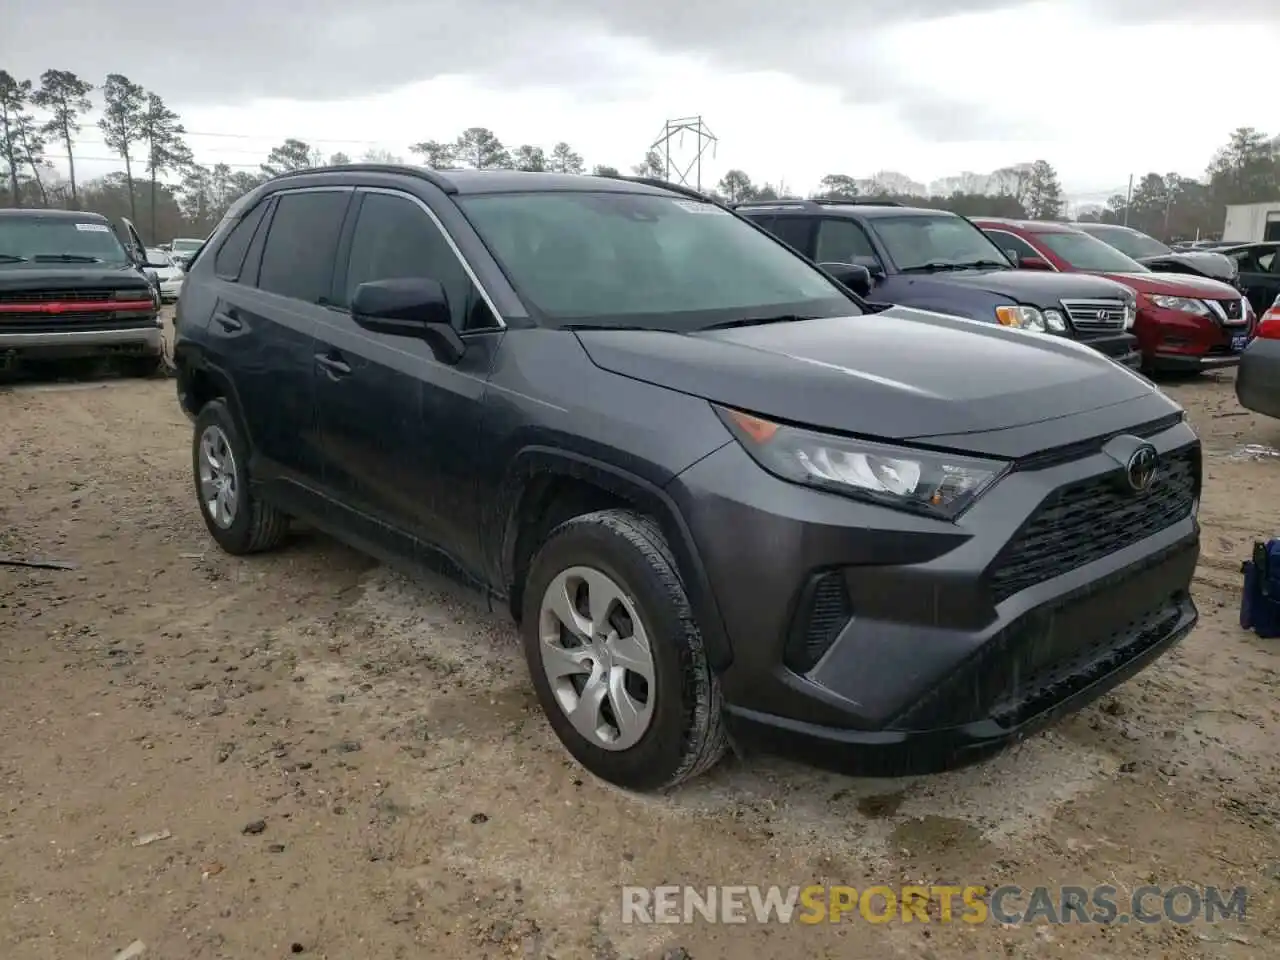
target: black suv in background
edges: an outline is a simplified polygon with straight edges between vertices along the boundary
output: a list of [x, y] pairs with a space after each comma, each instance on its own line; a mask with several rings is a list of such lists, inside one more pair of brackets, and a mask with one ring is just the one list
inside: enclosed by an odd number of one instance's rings
[[124, 362], [136, 373], [151, 374], [163, 368], [164, 360], [158, 281], [144, 271], [157, 265], [145, 262], [145, 250], [131, 223], [123, 221], [129, 240], [123, 244], [106, 218], [94, 213], [41, 209], [0, 209], [0, 369], [29, 361], [62, 362], [106, 357]]
[[509, 601], [542, 708], [566, 748], [596, 775], [632, 789], [664, 788], [711, 766], [726, 748], [727, 734], [839, 768], [895, 774], [969, 762], [1097, 696], [1152, 660], [1191, 629], [1198, 616], [1188, 591], [1198, 554], [1199, 443], [1178, 407], [1143, 379], [1075, 343], [931, 313], [869, 306], [764, 230], [693, 193], [620, 178], [357, 165], [292, 173], [266, 182], [236, 205], [192, 264], [181, 294], [176, 350], [179, 402], [192, 419], [193, 487], [210, 535], [236, 555], [276, 546], [294, 515], [396, 565], [447, 570]]
[[1124, 285], [1102, 278], [1036, 274], [1018, 270], [1008, 257], [967, 219], [946, 211], [911, 208], [887, 201], [791, 200], [737, 204], [736, 210], [823, 267], [854, 265], [866, 268], [867, 275], [854, 290], [876, 300], [1082, 341], [1122, 364], [1136, 368], [1142, 359], [1131, 331], [1136, 315], [1136, 296]]

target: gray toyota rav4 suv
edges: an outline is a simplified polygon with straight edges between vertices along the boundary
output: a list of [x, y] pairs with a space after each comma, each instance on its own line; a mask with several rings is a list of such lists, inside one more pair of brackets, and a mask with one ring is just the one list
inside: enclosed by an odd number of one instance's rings
[[1171, 647], [1198, 619], [1188, 590], [1198, 553], [1201, 448], [1182, 411], [1149, 382], [1079, 343], [918, 310], [870, 305], [762, 229], [691, 191], [624, 178], [356, 165], [284, 174], [240, 200], [190, 266], [179, 304], [176, 346], [179, 400], [191, 418], [193, 486], [210, 535], [235, 555], [274, 547], [294, 516], [406, 569], [445, 569], [510, 603], [541, 707], [568, 751], [599, 777], [633, 789], [665, 788], [710, 767], [729, 746], [759, 745], [831, 767], [876, 775], [921, 772], [969, 763], [1101, 694]]

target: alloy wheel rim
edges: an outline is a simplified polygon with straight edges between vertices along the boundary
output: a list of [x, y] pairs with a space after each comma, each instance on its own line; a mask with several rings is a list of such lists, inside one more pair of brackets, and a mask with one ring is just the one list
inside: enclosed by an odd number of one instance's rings
[[209, 425], [203, 432], [200, 438], [198, 460], [200, 496], [202, 507], [212, 522], [222, 529], [228, 529], [235, 521], [238, 505], [238, 484], [235, 458], [226, 434], [219, 426]]
[[540, 607], [539, 627], [540, 659], [555, 700], [576, 731], [595, 747], [612, 751], [628, 750], [641, 740], [651, 725], [656, 688], [655, 670], [649, 637], [630, 597], [611, 577], [596, 569], [579, 565], [559, 573], [545, 590]]

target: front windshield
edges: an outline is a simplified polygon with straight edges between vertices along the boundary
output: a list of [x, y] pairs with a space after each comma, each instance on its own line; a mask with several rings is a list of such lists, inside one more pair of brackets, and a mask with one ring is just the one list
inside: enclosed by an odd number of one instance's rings
[[125, 250], [108, 224], [101, 221], [80, 221], [63, 217], [30, 216], [0, 216], [0, 265], [16, 262], [98, 262], [120, 264], [129, 262]]
[[148, 261], [153, 264], [168, 266], [172, 265], [168, 254], [164, 251], [158, 248], [148, 248], [146, 252]]
[[868, 223], [877, 234], [899, 270], [908, 271], [925, 269], [972, 266], [1013, 268], [1006, 256], [983, 232], [961, 217], [942, 214], [934, 215], [914, 214], [869, 218]]
[[859, 314], [856, 303], [812, 265], [769, 236], [716, 205], [667, 195], [565, 191], [460, 196], [460, 205], [521, 296], [553, 324], [638, 327], [684, 331], [720, 324], [782, 317], [829, 317]]
[[1170, 248], [1149, 236], [1126, 228], [1094, 228], [1088, 232], [1132, 258], [1139, 258], [1166, 255], [1171, 252]]
[[179, 253], [192, 252], [200, 247], [202, 241], [193, 239], [176, 239], [171, 243], [171, 248], [174, 253]]
[[1036, 235], [1038, 241], [1068, 263], [1073, 269], [1086, 272], [1121, 273], [1141, 273], [1150, 272], [1147, 268], [1116, 248], [1083, 232], [1064, 232], [1042, 232]]

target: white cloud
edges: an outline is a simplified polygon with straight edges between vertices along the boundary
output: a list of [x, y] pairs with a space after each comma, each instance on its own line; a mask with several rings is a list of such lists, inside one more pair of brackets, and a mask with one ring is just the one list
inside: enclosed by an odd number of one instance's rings
[[[928, 20], [922, 0], [880, 30], [848, 31], [842, 18], [811, 48], [817, 69], [803, 65], [803, 37], [769, 36], [754, 28], [733, 41], [692, 31], [677, 43], [668, 28], [645, 27], [638, 14], [599, 14], [594, 25], [563, 32], [554, 44], [503, 36], [494, 56], [477, 58], [475, 73], [446, 75], [346, 100], [246, 99], [220, 106], [207, 92], [192, 100], [169, 97], [184, 116], [198, 160], [251, 166], [288, 135], [309, 140], [327, 154], [341, 150], [356, 156], [371, 144], [405, 156], [410, 141], [452, 138], [466, 126], [489, 126], [509, 145], [569, 141], [588, 161], [626, 168], [640, 159], [667, 118], [701, 113], [721, 141], [704, 163], [704, 186], [712, 185], [730, 166], [744, 169], [753, 177], [808, 191], [825, 172], [865, 175], [891, 168], [921, 181], [1043, 158], [1056, 165], [1068, 189], [1105, 192], [1150, 169], [1197, 175], [1236, 125], [1275, 126], [1270, 96], [1240, 97], [1211, 79], [1217, 69], [1230, 70], [1232, 91], [1273, 88], [1264, 57], [1253, 54], [1280, 44], [1280, 15], [1242, 8], [1266, 19], [1251, 25], [1205, 23], [1205, 7], [1180, 6], [1169, 22], [1131, 23], [1108, 9], [1061, 2], [1031, 3]], [[315, 33], [348, 52], [379, 44], [363, 7]], [[274, 83], [258, 79], [262, 93], [299, 87], [297, 74]], [[820, 1], [812, 0], [806, 35], [821, 34]], [[81, 176], [118, 168], [120, 164], [85, 159]], [[81, 146], [86, 157], [106, 155], [100, 142]], [[692, 156], [692, 139], [672, 149], [685, 161]], [[314, 62], [296, 58], [286, 69], [314, 69]], [[419, 74], [430, 74], [433, 65], [425, 47]], [[134, 77], [164, 93], [163, 80]], [[720, 33], [736, 33], [727, 21]]]

